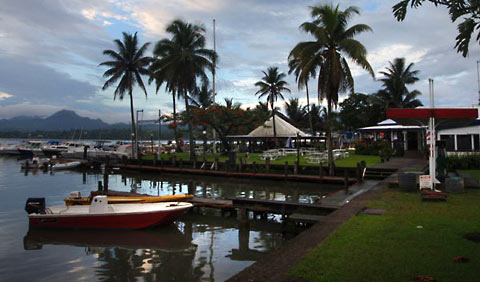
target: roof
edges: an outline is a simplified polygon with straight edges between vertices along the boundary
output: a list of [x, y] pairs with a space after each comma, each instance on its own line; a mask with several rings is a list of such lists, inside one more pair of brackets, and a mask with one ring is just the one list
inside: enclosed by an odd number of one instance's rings
[[[275, 121], [277, 137], [296, 137], [297, 133], [302, 137], [310, 136], [310, 135], [302, 131], [289, 123], [280, 117], [281, 116], [275, 115]], [[263, 137], [274, 137], [273, 130], [273, 116], [263, 124], [252, 131], [246, 137], [254, 137], [258, 138]]]
[[427, 125], [430, 117], [434, 117], [436, 125], [449, 126], [465, 126], [476, 120], [478, 116], [478, 108], [416, 108], [414, 109], [387, 109], [387, 116], [400, 124], [407, 125]]
[[393, 120], [392, 119], [388, 119], [381, 122], [374, 126], [359, 128], [360, 131], [372, 131], [393, 130], [420, 130], [424, 128], [423, 126], [413, 125], [403, 125], [399, 124]]

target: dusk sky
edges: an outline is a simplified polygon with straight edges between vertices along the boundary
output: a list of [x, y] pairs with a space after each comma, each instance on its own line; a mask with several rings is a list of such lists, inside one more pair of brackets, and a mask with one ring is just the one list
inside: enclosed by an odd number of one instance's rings
[[[288, 73], [287, 58], [290, 51], [298, 42], [311, 39], [297, 28], [302, 22], [310, 21], [309, 6], [332, 2], [320, 1], [187, 0], [164, 1], [160, 0], [127, 1], [105, 0], [21, 0], [3, 0], [0, 9], [0, 119], [23, 115], [44, 117], [62, 109], [75, 110], [79, 115], [102, 119], [107, 122], [129, 122], [129, 100], [113, 100], [114, 87], [105, 91], [100, 90], [105, 80], [102, 75], [106, 69], [97, 65], [108, 59], [101, 53], [106, 49], [114, 49], [113, 40], [121, 37], [121, 32], [138, 33], [141, 43], [150, 42], [149, 56], [156, 41], [169, 36], [164, 31], [169, 22], [176, 18], [206, 26], [208, 47], [213, 49], [213, 35], [212, 20], [216, 19], [217, 50], [219, 57], [217, 76], [217, 102], [223, 102], [224, 98], [230, 98], [246, 106], [254, 106], [258, 100], [254, 83], [262, 78], [262, 71], [271, 66], [278, 66], [280, 71]], [[363, 23], [368, 25], [374, 30], [356, 37], [368, 49], [368, 59], [374, 70], [377, 79], [381, 77], [379, 73], [396, 57], [405, 57], [408, 63], [415, 63], [414, 69], [419, 70], [420, 81], [408, 89], [417, 89], [424, 94], [419, 98], [428, 106], [428, 77], [435, 80], [435, 101], [437, 105], [468, 106], [478, 103], [477, 62], [480, 58], [479, 44], [471, 41], [469, 57], [465, 58], [454, 50], [457, 23], [451, 23], [447, 10], [427, 3], [418, 10], [409, 9], [405, 22], [396, 22], [390, 8], [400, 0], [361, 0], [339, 2], [341, 10], [353, 4], [361, 9], [361, 14], [353, 18], [350, 24]], [[144, 110], [144, 119], [156, 117], [160, 108], [164, 113], [172, 113], [172, 98], [163, 89], [156, 95], [154, 86], [149, 86], [147, 99], [139, 87], [134, 90], [135, 110]], [[355, 91], [370, 94], [379, 90], [382, 84], [372, 79], [365, 71], [351, 63], [355, 84]], [[287, 76], [292, 94], [286, 94], [285, 98], [297, 97], [305, 101], [305, 93], [298, 91], [293, 76]], [[316, 96], [316, 82], [312, 79], [310, 87]]]

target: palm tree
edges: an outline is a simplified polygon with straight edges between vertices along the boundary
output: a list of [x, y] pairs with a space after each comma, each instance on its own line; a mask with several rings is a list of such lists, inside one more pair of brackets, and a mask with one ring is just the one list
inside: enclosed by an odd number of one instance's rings
[[306, 106], [303, 106], [299, 104], [299, 99], [297, 98], [292, 98], [287, 102], [285, 104], [285, 111], [288, 117], [291, 121], [296, 127], [303, 127], [304, 123], [305, 116], [307, 115], [306, 110]]
[[167, 90], [174, 91], [183, 97], [185, 101], [185, 109], [188, 122], [188, 126], [190, 146], [190, 159], [195, 159], [192, 126], [189, 105], [189, 94], [193, 93], [197, 86], [197, 79], [201, 79], [205, 83], [209, 81], [205, 70], [213, 71], [213, 63], [217, 58], [216, 53], [212, 50], [205, 48], [205, 29], [203, 26], [187, 23], [177, 19], [167, 26], [166, 31], [171, 35], [171, 39], [164, 39], [159, 41], [156, 45], [154, 51], [157, 61], [152, 69], [158, 76], [153, 79], [158, 80], [157, 85], [165, 82]]
[[[145, 43], [139, 49], [138, 47], [137, 32], [133, 35], [123, 32], [123, 42], [118, 39], [114, 40], [118, 51], [110, 50], [104, 50], [102, 54], [109, 56], [112, 60], [101, 63], [100, 66], [106, 66], [110, 68], [105, 72], [103, 76], [108, 78], [101, 90], [105, 90], [111, 85], [120, 80], [114, 92], [114, 100], [118, 97], [121, 101], [127, 93], [130, 98], [130, 103], [132, 130], [132, 144], [136, 139], [136, 128], [134, 116], [133, 89], [136, 83], [144, 92], [147, 98], [147, 92], [144, 84], [141, 75], [149, 75], [148, 65], [152, 62], [152, 57], [143, 56], [150, 43]], [[134, 151], [132, 147], [132, 157], [134, 153]]]
[[316, 6], [310, 7], [313, 21], [303, 23], [300, 27], [301, 30], [310, 34], [314, 37], [313, 41], [300, 42], [294, 48], [291, 53], [296, 57], [302, 60], [298, 65], [302, 67], [302, 73], [311, 73], [312, 69], [318, 69], [318, 91], [319, 99], [327, 99], [327, 121], [326, 125], [329, 171], [330, 176], [334, 174], [334, 166], [332, 150], [331, 133], [331, 123], [332, 107], [337, 105], [339, 92], [354, 92], [354, 82], [346, 57], [350, 58], [354, 62], [366, 70], [374, 77], [374, 73], [372, 68], [366, 58], [367, 53], [365, 47], [352, 37], [366, 31], [371, 31], [370, 26], [363, 24], [358, 24], [347, 28], [348, 22], [354, 14], [359, 14], [358, 8], [354, 7], [349, 7], [343, 11], [339, 10], [339, 6], [334, 7], [330, 4]]
[[380, 90], [375, 96], [387, 108], [414, 108], [423, 105], [420, 100], [416, 99], [422, 93], [417, 90], [410, 91], [407, 89], [407, 85], [413, 84], [420, 79], [416, 75], [420, 72], [417, 70], [412, 70], [414, 63], [411, 63], [405, 68], [405, 58], [395, 58], [393, 62], [389, 62], [390, 66], [388, 67], [386, 72], [379, 72], [385, 77], [379, 80], [382, 81], [384, 89]]
[[[302, 45], [298, 46], [298, 44], [290, 53], [288, 58], [289, 70], [289, 74], [294, 73], [295, 75], [299, 90], [306, 89], [307, 103], [307, 108], [309, 120], [310, 129], [313, 135], [314, 130], [313, 127], [312, 116], [310, 108], [310, 104], [308, 82], [310, 78], [316, 77], [316, 69], [319, 64], [323, 59], [322, 55], [302, 52]], [[306, 55], [312, 55], [317, 57], [304, 58]]]
[[192, 103], [196, 105], [198, 107], [205, 109], [209, 107], [209, 106], [213, 104], [213, 90], [209, 89], [208, 88], [208, 83], [202, 83], [201, 87], [196, 87], [192, 94]]
[[274, 102], [280, 98], [284, 100], [282, 93], [286, 91], [290, 93], [290, 89], [284, 87], [289, 84], [282, 79], [287, 75], [278, 72], [278, 67], [269, 67], [266, 72], [262, 71], [264, 75], [261, 81], [256, 82], [255, 85], [260, 88], [255, 94], [259, 94], [259, 99], [267, 95], [267, 103], [269, 103], [272, 111], [273, 123], [274, 138], [277, 145], [278, 145], [278, 141], [276, 137], [275, 111]]

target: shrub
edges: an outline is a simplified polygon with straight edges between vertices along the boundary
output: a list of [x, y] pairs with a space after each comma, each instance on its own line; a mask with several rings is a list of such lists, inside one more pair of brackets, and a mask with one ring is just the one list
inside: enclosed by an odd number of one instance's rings
[[479, 169], [480, 167], [480, 154], [470, 154], [468, 155], [453, 155], [448, 157], [448, 169]]

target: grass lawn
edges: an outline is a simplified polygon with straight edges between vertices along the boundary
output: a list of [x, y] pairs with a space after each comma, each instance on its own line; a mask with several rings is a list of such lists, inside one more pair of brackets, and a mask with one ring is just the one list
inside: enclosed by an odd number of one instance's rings
[[[356, 167], [357, 163], [362, 161], [362, 160], [366, 161], [367, 167], [368, 167], [380, 162], [380, 158], [378, 156], [364, 155], [350, 154], [349, 158], [344, 158], [336, 160], [335, 161], [336, 166], [341, 167]], [[279, 158], [275, 160], [271, 161], [271, 164], [285, 164], [286, 160], [291, 165], [296, 162], [296, 155], [288, 155]], [[187, 161], [189, 158], [189, 152], [180, 152], [182, 153], [168, 154], [162, 154], [161, 157], [162, 159], [167, 160], [176, 155], [178, 160], [182, 159]], [[261, 157], [262, 153], [250, 153], [247, 162], [252, 164], [254, 161], [258, 164], [264, 164], [265, 162]], [[216, 155], [218, 157], [220, 162], [224, 162], [229, 159], [227, 156], [223, 156], [220, 154], [206, 153], [207, 161], [213, 161]], [[302, 155], [300, 158], [300, 165], [304, 166], [307, 165], [314, 166], [318, 166], [318, 164], [314, 164], [308, 163], [306, 158]], [[237, 163], [239, 156], [243, 157], [245, 156], [244, 152], [237, 155]], [[144, 156], [143, 158], [147, 160], [153, 158], [153, 156]], [[197, 156], [197, 160], [202, 160], [204, 156]], [[322, 164], [326, 167], [326, 161]]]
[[473, 176], [471, 177], [473, 177], [478, 181], [480, 181], [480, 170], [458, 170], [458, 172], [464, 174], [469, 174]]
[[[422, 202], [418, 193], [406, 193], [390, 189], [383, 192], [379, 198], [369, 203], [368, 207], [386, 209], [387, 213], [382, 216], [359, 214], [348, 221], [323, 242], [310, 252], [303, 261], [289, 271], [292, 275], [312, 281], [411, 281], [415, 276], [424, 275], [432, 277], [439, 281], [479, 281], [480, 257], [480, 244], [462, 238], [463, 234], [470, 232], [480, 232], [480, 190], [470, 190], [464, 194], [450, 194], [447, 202]], [[455, 263], [454, 258], [460, 255], [468, 257], [470, 261], [466, 263]]]

